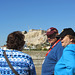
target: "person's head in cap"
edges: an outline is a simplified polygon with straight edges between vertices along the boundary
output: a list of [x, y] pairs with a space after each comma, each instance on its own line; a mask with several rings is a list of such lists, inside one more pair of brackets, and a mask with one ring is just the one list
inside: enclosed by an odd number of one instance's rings
[[58, 30], [56, 28], [52, 27], [48, 29], [46, 33], [48, 40], [48, 41], [52, 46], [57, 40], [56, 36], [58, 35]]
[[75, 43], [75, 33], [73, 29], [71, 28], [67, 28], [63, 29], [63, 31], [56, 37], [60, 37], [63, 48], [64, 47], [68, 46], [67, 45]]

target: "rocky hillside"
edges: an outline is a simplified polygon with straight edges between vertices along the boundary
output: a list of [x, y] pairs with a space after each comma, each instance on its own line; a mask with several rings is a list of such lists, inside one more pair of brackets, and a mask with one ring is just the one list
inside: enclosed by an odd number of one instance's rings
[[30, 31], [25, 34], [25, 31], [21, 32], [25, 35], [25, 39], [26, 43], [28, 46], [33, 45], [42, 44], [46, 42], [47, 40], [47, 38], [45, 34], [46, 34], [46, 31], [42, 30], [30, 29], [32, 30], [28, 30]]

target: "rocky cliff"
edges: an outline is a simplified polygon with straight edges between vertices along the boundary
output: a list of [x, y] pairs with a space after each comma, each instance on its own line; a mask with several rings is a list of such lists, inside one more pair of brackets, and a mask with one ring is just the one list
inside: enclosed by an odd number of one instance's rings
[[28, 30], [30, 31], [25, 34], [24, 33], [26, 32], [23, 31], [22, 33], [25, 35], [25, 39], [26, 43], [28, 46], [33, 45], [42, 44], [46, 42], [47, 40], [47, 38], [45, 34], [46, 34], [46, 31], [45, 30], [41, 30], [31, 29], [32, 30]]

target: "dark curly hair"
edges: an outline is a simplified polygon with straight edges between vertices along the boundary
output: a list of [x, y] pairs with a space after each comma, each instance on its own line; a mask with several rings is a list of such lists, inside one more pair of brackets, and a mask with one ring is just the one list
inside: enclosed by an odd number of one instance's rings
[[13, 49], [21, 51], [22, 50], [25, 43], [24, 39], [25, 37], [22, 33], [21, 31], [16, 31], [14, 32], [9, 34], [7, 38], [7, 48], [9, 49]]

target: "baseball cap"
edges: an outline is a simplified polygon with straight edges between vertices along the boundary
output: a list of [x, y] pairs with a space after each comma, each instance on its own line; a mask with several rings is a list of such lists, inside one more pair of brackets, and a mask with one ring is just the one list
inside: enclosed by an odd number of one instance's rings
[[47, 36], [49, 36], [53, 34], [54, 33], [58, 33], [58, 30], [56, 28], [52, 27], [48, 29], [46, 33]]
[[75, 36], [75, 33], [72, 28], [67, 28], [63, 29], [63, 31], [56, 37], [63, 37], [67, 35], [70, 35]]

